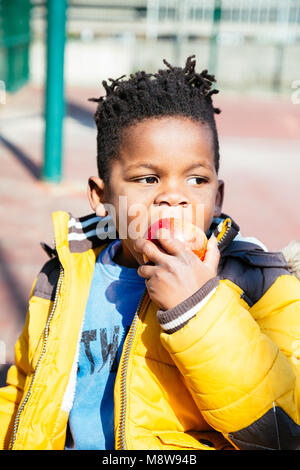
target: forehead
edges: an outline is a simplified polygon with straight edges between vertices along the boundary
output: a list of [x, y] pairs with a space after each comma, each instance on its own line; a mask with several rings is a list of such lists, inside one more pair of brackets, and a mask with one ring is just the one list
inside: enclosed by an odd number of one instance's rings
[[212, 132], [207, 124], [184, 117], [174, 116], [176, 117], [151, 118], [140, 122], [127, 128], [123, 132], [119, 156], [123, 166], [127, 167], [131, 167], [136, 163], [143, 162], [154, 163], [160, 167], [174, 165], [182, 167], [187, 166], [198, 161], [203, 163], [204, 162], [210, 167], [214, 168], [214, 152]]

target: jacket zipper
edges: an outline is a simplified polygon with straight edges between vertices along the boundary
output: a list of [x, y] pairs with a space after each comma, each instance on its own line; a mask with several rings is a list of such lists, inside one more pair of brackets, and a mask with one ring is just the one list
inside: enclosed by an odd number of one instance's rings
[[[136, 328], [138, 322], [140, 310], [145, 297], [147, 293], [147, 289], [146, 288], [141, 298], [136, 312], [133, 319], [132, 324], [127, 336], [126, 341], [124, 352], [123, 360], [121, 365], [120, 390], [121, 397], [120, 402], [120, 416], [119, 437], [117, 441], [120, 445], [120, 450], [126, 450], [125, 431], [126, 405], [126, 387], [127, 369], [129, 356], [131, 347], [135, 336]], [[218, 241], [218, 245], [222, 242], [227, 235], [231, 227], [231, 220], [222, 238]]]
[[[131, 347], [135, 336], [136, 328], [138, 322], [140, 310], [147, 291], [147, 288], [143, 294], [141, 298], [136, 312], [133, 319], [132, 324], [127, 336], [126, 341], [124, 352], [123, 360], [121, 365], [120, 390], [121, 397], [120, 402], [120, 422], [118, 442], [121, 450], [126, 450], [125, 431], [126, 405], [126, 387], [127, 369], [129, 356]], [[221, 239], [219, 240], [218, 245], [223, 241], [229, 231], [231, 227], [231, 223], [230, 223]]]
[[[141, 298], [130, 329], [127, 337], [123, 361], [121, 367], [121, 405], [120, 424], [119, 439], [122, 451], [126, 449], [125, 434], [126, 401], [126, 381], [128, 360], [131, 347], [134, 337], [141, 307], [148, 290], [146, 288]], [[48, 317], [44, 332], [43, 349], [36, 365], [28, 391], [16, 415], [14, 422], [12, 437], [10, 442], [9, 449], [13, 448], [15, 442], [21, 415], [30, 397], [39, 366], [46, 352], [50, 324], [56, 308], [58, 300], [58, 296], [64, 275], [64, 270], [61, 264], [60, 267], [60, 273], [53, 303], [51, 311]], [[226, 236], [231, 227], [231, 223], [222, 238], [219, 240], [218, 244], [220, 244]]]
[[19, 408], [15, 418], [14, 423], [11, 441], [10, 442], [9, 449], [12, 450], [15, 442], [19, 424], [21, 414], [23, 411], [30, 397], [36, 376], [41, 362], [45, 354], [48, 340], [50, 323], [54, 315], [58, 300], [58, 294], [59, 294], [64, 275], [64, 270], [61, 264], [60, 266], [60, 272], [58, 282], [56, 288], [55, 295], [51, 311], [48, 317], [44, 332], [43, 344], [43, 348], [35, 368], [31, 381], [29, 388], [23, 401]]
[[224, 240], [231, 228], [231, 220], [228, 224], [228, 225], [224, 234], [220, 240], [218, 241], [218, 245], [220, 245]]
[[135, 335], [137, 325], [141, 308], [142, 305], [148, 291], [146, 288], [140, 300], [137, 310], [135, 314], [129, 331], [126, 340], [123, 359], [121, 366], [120, 379], [120, 392], [121, 396], [120, 403], [120, 418], [119, 437], [117, 441], [120, 445], [120, 450], [126, 450], [125, 433], [126, 404], [126, 386], [127, 370], [128, 362], [130, 351]]

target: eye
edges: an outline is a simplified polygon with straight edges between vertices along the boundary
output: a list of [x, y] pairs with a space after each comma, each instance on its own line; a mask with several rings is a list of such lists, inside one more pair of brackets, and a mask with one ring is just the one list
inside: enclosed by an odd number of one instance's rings
[[135, 179], [137, 180], [133, 180], [136, 182], [140, 182], [142, 183], [146, 182], [148, 184], [152, 184], [158, 182], [158, 178], [154, 176], [146, 176], [146, 177]]
[[207, 181], [208, 180], [203, 179], [205, 178], [199, 177], [192, 177], [191, 179], [190, 177], [188, 181], [191, 181], [191, 184], [194, 184], [199, 185]]

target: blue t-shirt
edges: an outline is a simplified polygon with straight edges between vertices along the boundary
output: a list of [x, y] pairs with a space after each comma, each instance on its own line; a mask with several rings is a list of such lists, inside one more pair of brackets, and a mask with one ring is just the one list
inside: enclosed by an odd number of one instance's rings
[[69, 426], [73, 440], [73, 445], [67, 448], [82, 450], [114, 450], [114, 401], [113, 392], [116, 374], [124, 340], [131, 324], [140, 299], [145, 288], [145, 280], [138, 275], [137, 269], [120, 266], [113, 262], [114, 255], [121, 246], [121, 241], [118, 239], [106, 247], [100, 254], [96, 261], [84, 319], [80, 347], [75, 397], [69, 418]]

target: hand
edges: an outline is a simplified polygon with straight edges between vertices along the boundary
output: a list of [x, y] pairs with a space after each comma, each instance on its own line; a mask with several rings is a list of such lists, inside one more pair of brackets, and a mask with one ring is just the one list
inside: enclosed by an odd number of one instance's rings
[[164, 251], [160, 250], [152, 241], [144, 239], [137, 239], [134, 244], [134, 249], [138, 252], [145, 255], [153, 264], [146, 264], [138, 267], [138, 274], [145, 279], [146, 286], [150, 297], [158, 306], [161, 310], [167, 310], [172, 308], [180, 303], [189, 297], [202, 287], [208, 280], [216, 276], [220, 257], [220, 254], [215, 236], [213, 236], [209, 239], [205, 258], [202, 262], [185, 244], [178, 240], [168, 238], [164, 233], [165, 229], [160, 229], [157, 234], [160, 244]]

